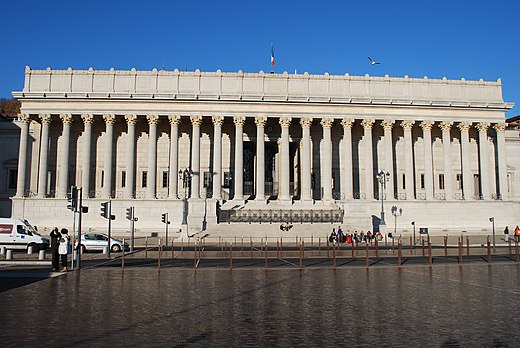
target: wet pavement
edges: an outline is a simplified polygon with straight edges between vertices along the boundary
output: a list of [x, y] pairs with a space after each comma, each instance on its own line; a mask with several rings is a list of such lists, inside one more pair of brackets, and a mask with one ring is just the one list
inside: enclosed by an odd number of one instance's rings
[[26, 346], [78, 346], [201, 347], [231, 346], [274, 347], [332, 347], [343, 346], [388, 347], [519, 347], [516, 335], [519, 323], [517, 312], [520, 301], [520, 267], [513, 262], [469, 262], [460, 266], [455, 263], [436, 264], [431, 268], [421, 263], [400, 269], [384, 260], [376, 267], [320, 267], [299, 268], [294, 266], [263, 268], [262, 260], [244, 260], [244, 262], [260, 262], [260, 265], [233, 268], [233, 272], [221, 267], [182, 268], [165, 266], [159, 270], [151, 264], [125, 268], [124, 273], [114, 262], [92, 264], [78, 272], [71, 272], [58, 276], [41, 268], [0, 270], [0, 283], [7, 281], [2, 272], [43, 273], [36, 281], [0, 293], [0, 341], [3, 347]]

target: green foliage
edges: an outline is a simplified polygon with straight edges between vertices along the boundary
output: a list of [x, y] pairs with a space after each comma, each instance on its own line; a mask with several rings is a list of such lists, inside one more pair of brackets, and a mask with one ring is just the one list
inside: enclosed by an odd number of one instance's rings
[[20, 110], [20, 102], [16, 100], [12, 99], [10, 99], [0, 98], [0, 116], [7, 117], [15, 117], [19, 114]]

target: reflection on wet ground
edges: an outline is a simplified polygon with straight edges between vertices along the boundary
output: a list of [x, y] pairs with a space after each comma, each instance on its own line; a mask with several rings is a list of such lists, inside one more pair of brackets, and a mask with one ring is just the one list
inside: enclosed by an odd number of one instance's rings
[[246, 268], [230, 272], [224, 269], [206, 268], [197, 270], [169, 268], [158, 270], [151, 267], [120, 269], [104, 267], [88, 269], [41, 281], [0, 293], [0, 341], [4, 347], [17, 346], [107, 346], [143, 346], [202, 347], [225, 346], [331, 347], [344, 346], [468, 347], [481, 346], [490, 347], [519, 346], [515, 337], [519, 324], [517, 312], [520, 301], [520, 268], [514, 264], [475, 264], [459, 267], [454, 265], [420, 266], [399, 269], [395, 267], [361, 268], [272, 269]]

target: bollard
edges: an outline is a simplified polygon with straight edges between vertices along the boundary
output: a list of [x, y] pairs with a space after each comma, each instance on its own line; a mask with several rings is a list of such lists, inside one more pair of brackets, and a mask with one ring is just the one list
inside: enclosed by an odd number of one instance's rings
[[197, 244], [198, 243], [194, 242], [194, 268], [196, 271], [197, 267]]
[[6, 252], [6, 258], [7, 260], [11, 260], [13, 257], [13, 253], [12, 253], [13, 251], [9, 249], [7, 249]]
[[305, 256], [305, 243], [303, 239], [301, 243], [302, 254], [302, 258], [306, 257]]
[[333, 243], [333, 249], [332, 247], [333, 255], [333, 268], [335, 271], [336, 267], [336, 253], [335, 246]]
[[327, 240], [327, 259], [331, 258], [330, 257], [330, 243], [328, 239]]
[[392, 236], [392, 255], [396, 254], [394, 252], [394, 248], [395, 240]]
[[355, 258], [354, 247], [354, 241], [352, 241], [351, 249], [352, 257], [353, 258]]
[[518, 263], [520, 262], [519, 245], [518, 241], [515, 241], [515, 262]]
[[508, 254], [511, 255], [512, 253], [511, 243], [511, 239], [508, 239]]
[[447, 236], [444, 236], [444, 255], [447, 256]]
[[321, 237], [319, 237], [318, 242], [318, 251], [319, 251], [318, 253], [320, 257], [321, 255]]
[[267, 248], [267, 244], [266, 242], [265, 249], [265, 269], [269, 268], [268, 267], [268, 256], [267, 251], [268, 253]]
[[27, 254], [30, 255], [34, 254], [33, 253], [33, 246], [28, 246], [27, 250]]
[[108, 248], [109, 250], [108, 246], [104, 246], [103, 249], [103, 254], [106, 254], [104, 255], [108, 254]]
[[281, 237], [280, 240], [280, 252], [282, 255], [283, 257], [283, 237]]
[[432, 267], [433, 261], [431, 245], [431, 243], [432, 242], [428, 241], [428, 258], [429, 266]]
[[39, 260], [45, 260], [45, 250], [40, 250], [39, 253]]
[[402, 262], [402, 255], [401, 244], [399, 241], [398, 246], [398, 268], [401, 268]]
[[302, 255], [303, 251], [302, 253], [303, 242], [301, 242], [299, 246], [299, 266], [301, 270], [303, 265], [302, 263], [303, 263], [302, 259]]
[[241, 241], [241, 256], [243, 256], [244, 246], [244, 240], [242, 236]]
[[253, 243], [251, 237], [250, 238], [250, 258], [253, 259]]
[[148, 249], [147, 247], [148, 243], [148, 237], [145, 237], [145, 259], [147, 259], [147, 255]]
[[315, 247], [314, 246], [314, 244], [312, 243], [314, 243], [313, 239], [313, 235], [311, 235], [311, 248]]
[[229, 259], [230, 271], [232, 271], [232, 263], [233, 265], [232, 256], [232, 244], [230, 243], [229, 255]]
[[469, 239], [468, 235], [466, 238], [467, 252], [468, 257], [470, 254]]
[[172, 247], [171, 252], [171, 257], [173, 260], [174, 256], [174, 242], [172, 238], [171, 243], [171, 249]]
[[365, 259], [366, 267], [368, 270], [369, 266], [369, 250], [368, 243], [366, 243], [365, 254]]
[[375, 239], [375, 256], [378, 257], [378, 241], [379, 240]]
[[224, 242], [224, 258], [227, 258], [227, 250], [228, 250], [227, 246], [227, 242], [228, 241]]
[[388, 246], [387, 235], [387, 233], [385, 233], [385, 247]]
[[462, 262], [462, 243], [460, 237], [458, 240], [458, 260], [459, 266]]
[[410, 255], [413, 255], [413, 245], [412, 238], [411, 235], [409, 239], [410, 251]]
[[161, 244], [161, 240], [159, 237], [158, 248], [158, 269], [160, 270], [161, 253], [162, 246]]
[[5, 255], [6, 253], [6, 247], [1, 247], [0, 250], [0, 255]]
[[[122, 249], [122, 257], [121, 259], [122, 271], [124, 271], [125, 261], [125, 253], [124, 246]], [[125, 245], [125, 241], [123, 238], [123, 246]]]
[[280, 257], [279, 245], [279, 241], [277, 238], [277, 259], [281, 258]]
[[424, 239], [421, 239], [422, 245], [422, 255], [424, 258], [425, 254], [425, 244]]
[[489, 235], [487, 238], [487, 251], [488, 259], [488, 263], [491, 263], [492, 262], [491, 249]]

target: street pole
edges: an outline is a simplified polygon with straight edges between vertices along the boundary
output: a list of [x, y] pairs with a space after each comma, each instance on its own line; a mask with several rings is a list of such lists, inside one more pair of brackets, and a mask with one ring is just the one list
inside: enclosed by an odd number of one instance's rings
[[413, 243], [415, 246], [416, 242], [416, 232], [415, 225], [415, 221], [411, 221], [413, 222], [411, 223], [413, 226], [413, 239], [414, 239]]
[[79, 209], [78, 230], [78, 240], [77, 261], [77, 269], [79, 270], [81, 267], [81, 244], [82, 224], [82, 215], [83, 211], [82, 200], [82, 187], [78, 189], [79, 193]]
[[496, 252], [495, 243], [495, 230], [494, 217], [489, 218], [490, 222], [492, 222], [492, 228], [493, 244], [493, 250], [494, 254]]
[[165, 245], [168, 246], [168, 229], [169, 221], [168, 217], [169, 219], [169, 215], [170, 214], [166, 213], [165, 233], [166, 241]]
[[108, 256], [110, 259], [111, 247], [110, 249], [111, 231], [111, 222], [112, 218], [111, 209], [111, 201], [109, 198], [108, 205], [108, 243]]
[[131, 207], [132, 211], [131, 218], [132, 216], [131, 223], [131, 252], [135, 251], [134, 250], [134, 240], [135, 222], [135, 216], [134, 218], [135, 212], [134, 207]]

